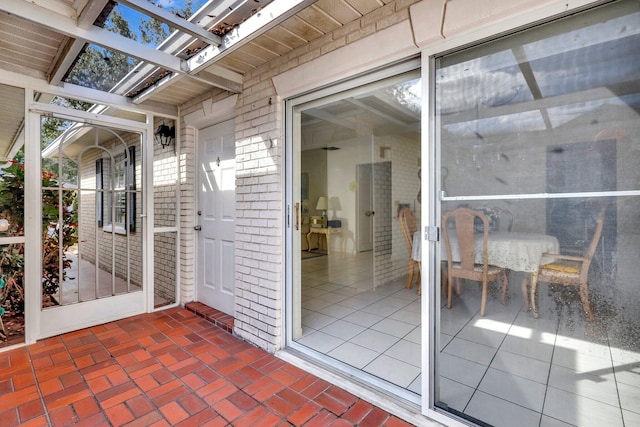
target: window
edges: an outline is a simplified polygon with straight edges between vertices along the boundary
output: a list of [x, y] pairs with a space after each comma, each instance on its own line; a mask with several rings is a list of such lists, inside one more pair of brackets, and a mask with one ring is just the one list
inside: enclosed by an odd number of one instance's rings
[[[97, 188], [105, 190], [97, 198], [98, 226], [103, 227], [105, 231], [114, 231], [125, 233], [125, 223], [129, 225], [129, 231], [135, 231], [136, 196], [135, 173], [135, 147], [129, 147], [129, 161], [125, 152], [114, 156], [112, 167], [109, 158], [98, 159], [96, 163]], [[110, 173], [113, 173], [113, 179], [111, 179]], [[130, 211], [126, 213], [128, 205]], [[130, 217], [127, 222], [127, 213]]]

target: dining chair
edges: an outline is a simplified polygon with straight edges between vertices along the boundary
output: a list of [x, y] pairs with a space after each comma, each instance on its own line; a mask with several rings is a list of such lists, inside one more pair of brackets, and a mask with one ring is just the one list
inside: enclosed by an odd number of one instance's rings
[[594, 317], [589, 298], [588, 285], [588, 276], [591, 262], [600, 240], [603, 228], [606, 207], [603, 207], [599, 212], [594, 233], [590, 242], [584, 253], [580, 256], [565, 254], [556, 254], [546, 253], [542, 254], [542, 258], [550, 258], [554, 260], [553, 262], [540, 265], [536, 282], [531, 284], [532, 306], [534, 314], [537, 318], [537, 310], [535, 300], [537, 284], [540, 281], [553, 284], [572, 286], [578, 286], [582, 305], [588, 321], [593, 321]]
[[414, 274], [414, 270], [417, 264], [419, 270], [417, 275], [418, 293], [421, 291], [420, 286], [421, 282], [420, 277], [420, 262], [416, 261], [412, 255], [413, 253], [413, 238], [414, 234], [417, 230], [417, 225], [415, 216], [409, 207], [403, 207], [399, 212], [398, 217], [401, 227], [409, 257], [408, 272], [408, 282], [406, 288], [411, 290]]
[[513, 215], [511, 211], [507, 209], [503, 208], [495, 207], [493, 209], [498, 216], [498, 231], [506, 231], [511, 232], [513, 224]]
[[[482, 287], [480, 315], [484, 317], [489, 282], [502, 278], [502, 294], [503, 300], [508, 288], [506, 269], [488, 264], [488, 252], [489, 222], [487, 216], [482, 212], [463, 207], [445, 213], [442, 220], [442, 227], [447, 253], [447, 288], [448, 308], [452, 308], [452, 287], [453, 279], [466, 279], [481, 282]], [[482, 238], [482, 254], [476, 254], [476, 248], [474, 226], [475, 218], [479, 218], [483, 225]], [[451, 242], [452, 240], [451, 232], [455, 232], [459, 250], [459, 261], [454, 260]], [[478, 258], [482, 262], [477, 262]]]

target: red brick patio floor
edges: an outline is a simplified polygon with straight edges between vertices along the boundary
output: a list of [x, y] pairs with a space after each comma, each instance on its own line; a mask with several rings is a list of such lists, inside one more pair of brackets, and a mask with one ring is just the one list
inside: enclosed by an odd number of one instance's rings
[[0, 426], [124, 426], [310, 426], [410, 426], [406, 422], [339, 388], [233, 336], [192, 312], [181, 308], [142, 315], [46, 339], [29, 346], [0, 353]]

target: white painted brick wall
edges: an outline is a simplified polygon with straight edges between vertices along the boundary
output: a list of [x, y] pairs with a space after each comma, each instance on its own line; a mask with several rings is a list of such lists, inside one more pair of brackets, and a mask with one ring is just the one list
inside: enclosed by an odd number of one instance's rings
[[[283, 277], [282, 252], [284, 245], [283, 221], [282, 142], [284, 138], [282, 100], [277, 95], [270, 78], [361, 39], [378, 31], [409, 19], [408, 7], [419, 0], [397, 0], [355, 22], [350, 23], [321, 38], [299, 47], [287, 55], [271, 61], [245, 74], [243, 92], [239, 95], [236, 107], [236, 277], [235, 334], [273, 353], [283, 345], [281, 325], [283, 310], [281, 298], [284, 284]], [[183, 121], [181, 128], [180, 175], [180, 192], [182, 200], [180, 210], [181, 243], [180, 252], [181, 284], [179, 301], [183, 304], [194, 299], [195, 291], [195, 236], [193, 230], [196, 200], [195, 175], [195, 161], [196, 153], [195, 130], [186, 126]], [[213, 90], [181, 106], [182, 117], [200, 109], [204, 100], [211, 99], [215, 102], [229, 96], [221, 91]], [[396, 230], [391, 230], [396, 240]]]

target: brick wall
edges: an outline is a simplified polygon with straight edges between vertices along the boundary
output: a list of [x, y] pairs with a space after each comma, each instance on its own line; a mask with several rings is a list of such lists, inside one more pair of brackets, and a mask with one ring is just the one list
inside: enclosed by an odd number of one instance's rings
[[[238, 99], [235, 116], [236, 136], [236, 296], [234, 333], [272, 353], [282, 347], [282, 312], [284, 231], [283, 174], [283, 100], [279, 98], [271, 79], [275, 76], [393, 25], [409, 19], [409, 6], [418, 0], [397, 0], [320, 38], [298, 48], [289, 54], [268, 63], [245, 74], [243, 90]], [[181, 244], [180, 251], [180, 304], [190, 301], [195, 297], [195, 237], [193, 229], [197, 194], [195, 186], [196, 130], [182, 122], [181, 126], [180, 177], [181, 204], [180, 209]], [[214, 90], [190, 101], [180, 107], [182, 117], [200, 110], [204, 100], [218, 101], [229, 96], [226, 92]], [[392, 233], [395, 226], [391, 218], [388, 234]], [[387, 253], [388, 262], [394, 262]]]
[[[164, 148], [158, 144], [154, 144], [153, 179], [154, 227], [175, 227], [178, 215], [178, 158], [174, 145]], [[173, 232], [154, 234], [154, 295], [161, 298], [157, 303], [169, 303], [175, 301], [177, 278], [176, 264], [177, 250], [177, 233]], [[162, 123], [158, 119], [155, 128]], [[171, 127], [174, 124], [168, 123]]]

